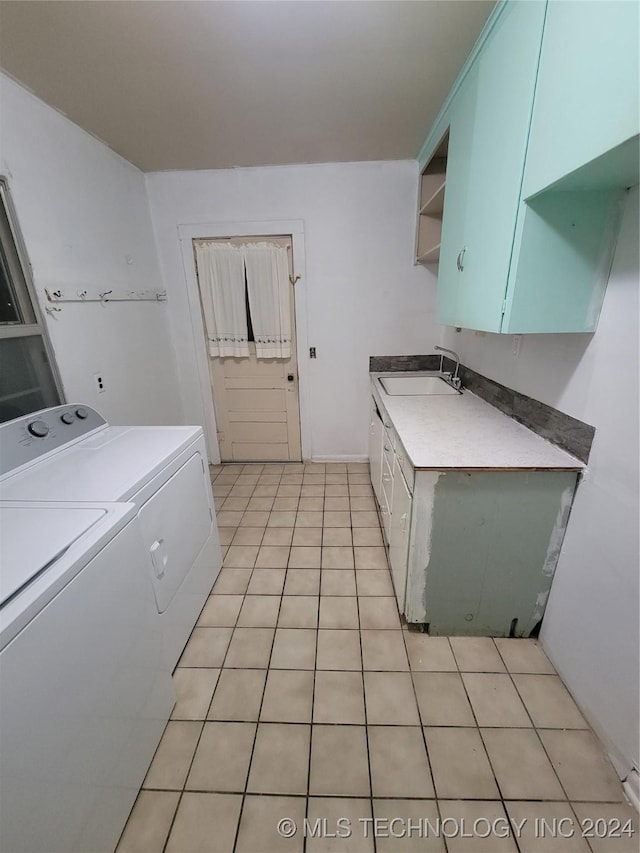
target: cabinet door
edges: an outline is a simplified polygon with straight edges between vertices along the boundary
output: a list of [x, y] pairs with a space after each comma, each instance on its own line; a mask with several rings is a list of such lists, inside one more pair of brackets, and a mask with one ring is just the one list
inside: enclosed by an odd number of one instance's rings
[[381, 502], [382, 474], [383, 424], [378, 413], [374, 398], [372, 396], [370, 410], [369, 447], [369, 453], [370, 473], [373, 490], [379, 503]]
[[437, 318], [440, 323], [457, 326], [458, 291], [461, 274], [458, 267], [458, 259], [464, 244], [465, 223], [469, 176], [470, 152], [473, 145], [473, 131], [477, 90], [477, 66], [470, 70], [457, 95], [451, 109], [442, 231], [438, 273], [437, 302]]
[[462, 252], [454, 325], [494, 332], [500, 332], [517, 216], [545, 12], [545, 3], [516, 2], [508, 5], [496, 24], [485, 49], [478, 59], [478, 75], [472, 143], [469, 152], [469, 172], [463, 241], [459, 248]]
[[408, 553], [412, 504], [412, 498], [396, 459], [394, 463], [393, 481], [394, 483], [389, 532], [389, 560], [391, 568], [393, 583], [400, 612], [405, 613], [405, 598], [407, 575]]
[[525, 198], [538, 192], [639, 133], [639, 69], [638, 36], [640, 9], [638, 3], [625, 0], [595, 0], [591, 2], [571, 2], [555, 0], [548, 5], [523, 192]]

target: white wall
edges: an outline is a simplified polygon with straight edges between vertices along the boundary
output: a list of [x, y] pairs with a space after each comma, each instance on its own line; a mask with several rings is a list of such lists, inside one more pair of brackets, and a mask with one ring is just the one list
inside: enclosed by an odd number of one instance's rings
[[[177, 226], [195, 223], [304, 220], [306, 267], [295, 291], [306, 290], [308, 345], [317, 347], [317, 360], [308, 362], [308, 396], [312, 457], [364, 457], [367, 452], [368, 387], [368, 356], [430, 352], [434, 339], [435, 280], [431, 271], [412, 265], [418, 178], [415, 161], [399, 162], [311, 165], [194, 172], [157, 173], [146, 176], [158, 249], [167, 290], [186, 418], [191, 422], [202, 423], [203, 414], [187, 302], [186, 284]], [[307, 351], [299, 357], [309, 360]]]
[[519, 357], [513, 353], [514, 338], [448, 329], [442, 334], [443, 342], [459, 352], [464, 364], [493, 379], [551, 405], [596, 427], [586, 480], [579, 486], [540, 635], [545, 649], [589, 719], [625, 772], [638, 757], [639, 636], [638, 631], [639, 582], [638, 525], [639, 400], [638, 349], [639, 271], [638, 254], [638, 188], [629, 195], [599, 325], [594, 335], [523, 335]]
[[[0, 75], [1, 119], [0, 142], [0, 171], [7, 177], [31, 263], [39, 296], [44, 306], [43, 288], [57, 285], [65, 291], [136, 290], [161, 287], [143, 173], [4, 75]], [[98, 304], [67, 304], [47, 321], [67, 401], [81, 401], [95, 407], [113, 423], [182, 423], [175, 363], [168, 332], [167, 305], [156, 303], [113, 303], [104, 308]], [[92, 377], [98, 371], [104, 377], [106, 392], [98, 394]]]

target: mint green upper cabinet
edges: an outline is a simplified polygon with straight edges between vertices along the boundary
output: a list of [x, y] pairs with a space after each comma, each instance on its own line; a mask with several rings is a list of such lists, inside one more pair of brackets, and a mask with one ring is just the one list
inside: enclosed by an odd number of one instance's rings
[[[508, 5], [498, 20], [485, 47], [477, 61], [477, 93], [474, 110], [473, 130], [466, 156], [468, 160], [467, 194], [464, 204], [464, 229], [459, 233], [455, 265], [461, 267], [456, 292], [455, 325], [493, 332], [501, 331], [502, 307], [506, 291], [533, 101], [546, 4], [542, 2], [516, 2]], [[441, 258], [439, 272], [445, 286], [454, 269], [442, 269], [445, 259], [451, 266], [451, 257]], [[447, 191], [453, 168], [448, 168]], [[443, 231], [448, 231], [450, 223], [445, 218]], [[450, 145], [454, 139], [452, 123]]]
[[546, 5], [542, 2], [516, 2], [506, 6], [496, 22], [484, 47], [470, 69], [451, 105], [446, 189], [438, 281], [437, 318], [441, 323], [495, 332], [500, 331], [518, 208]]
[[504, 334], [592, 332], [596, 327], [603, 302], [625, 189], [639, 180], [639, 4], [633, 0], [509, 0], [497, 6], [435, 123], [420, 155], [425, 163], [448, 128], [448, 153], [438, 283], [437, 320], [444, 324]]
[[[634, 137], [640, 132], [639, 113], [639, 59], [638, 42], [640, 5], [633, 0], [553, 0], [548, 5], [522, 197], [527, 198], [555, 184], [566, 176]], [[618, 167], [620, 160], [613, 158], [603, 164]], [[637, 157], [631, 154], [637, 168]], [[607, 185], [601, 179], [600, 189]]]

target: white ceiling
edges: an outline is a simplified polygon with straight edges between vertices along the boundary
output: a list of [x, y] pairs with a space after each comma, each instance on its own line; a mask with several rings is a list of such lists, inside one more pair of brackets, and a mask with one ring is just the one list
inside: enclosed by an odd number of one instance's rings
[[96, 0], [89, 2], [2, 0], [0, 7], [0, 65], [14, 77], [143, 170], [207, 169], [278, 164], [415, 158], [430, 125], [493, 6], [493, 0], [261, 0], [192, 0], [185, 2], [149, 0]]

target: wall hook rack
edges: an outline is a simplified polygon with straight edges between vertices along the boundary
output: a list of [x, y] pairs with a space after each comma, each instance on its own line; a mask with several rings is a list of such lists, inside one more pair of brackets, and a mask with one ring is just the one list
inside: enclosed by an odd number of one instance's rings
[[99, 303], [104, 307], [110, 302], [163, 302], [167, 300], [166, 290], [153, 289], [118, 291], [113, 289], [98, 291], [92, 294], [88, 289], [78, 289], [72, 294], [67, 294], [60, 288], [55, 289], [43, 288], [48, 303], [52, 304], [63, 303]]

